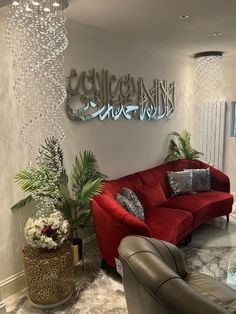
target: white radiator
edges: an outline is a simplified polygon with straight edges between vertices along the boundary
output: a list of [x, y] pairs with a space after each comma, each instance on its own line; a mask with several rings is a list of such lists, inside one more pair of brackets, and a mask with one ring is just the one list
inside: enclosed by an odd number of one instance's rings
[[201, 146], [201, 151], [204, 155], [202, 159], [220, 170], [223, 170], [224, 156], [225, 129], [226, 104], [226, 102], [220, 101], [217, 102], [209, 103], [202, 105], [201, 116], [201, 124], [200, 122], [201, 128], [199, 134], [201, 138], [200, 140]]

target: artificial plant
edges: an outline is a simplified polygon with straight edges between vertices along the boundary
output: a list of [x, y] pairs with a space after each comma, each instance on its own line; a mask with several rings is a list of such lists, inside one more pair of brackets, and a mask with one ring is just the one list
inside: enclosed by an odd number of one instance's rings
[[171, 138], [169, 144], [169, 151], [167, 157], [165, 158], [165, 162], [169, 162], [174, 160], [185, 159], [197, 159], [202, 155], [204, 155], [202, 153], [192, 148], [190, 141], [191, 137], [191, 135], [187, 130], [183, 130], [181, 133], [175, 132], [170, 133], [169, 136], [171, 136]]
[[102, 174], [99, 170], [95, 155], [90, 151], [86, 150], [75, 157], [75, 161], [72, 169], [71, 178], [71, 187], [69, 187], [69, 179], [63, 164], [63, 152], [57, 139], [53, 137], [45, 139], [45, 145], [42, 145], [39, 151], [39, 155], [35, 166], [28, 167], [26, 170], [19, 171], [15, 176], [15, 181], [23, 191], [30, 193], [25, 199], [21, 200], [11, 208], [18, 209], [24, 206], [29, 202], [36, 200], [42, 207], [45, 204], [61, 211], [70, 224], [71, 238], [75, 230], [79, 227], [83, 227], [86, 223], [91, 214], [90, 207], [90, 202], [92, 198], [100, 193], [102, 188], [102, 183], [106, 176]]

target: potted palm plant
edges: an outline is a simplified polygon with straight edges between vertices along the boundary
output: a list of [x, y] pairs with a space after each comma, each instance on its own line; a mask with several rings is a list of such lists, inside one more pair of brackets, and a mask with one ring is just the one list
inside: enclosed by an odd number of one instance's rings
[[183, 130], [181, 133], [175, 132], [170, 133], [169, 136], [171, 136], [171, 138], [169, 144], [169, 151], [167, 157], [165, 158], [165, 162], [168, 162], [181, 159], [196, 159], [200, 158], [200, 156], [204, 154], [192, 148], [190, 141], [191, 137], [191, 135], [187, 130]]
[[72, 169], [70, 187], [69, 184], [69, 179], [63, 164], [63, 152], [57, 139], [53, 137], [45, 139], [45, 145], [41, 145], [36, 165], [20, 171], [15, 176], [15, 180], [21, 189], [29, 194], [25, 199], [21, 200], [11, 208], [16, 211], [34, 199], [42, 207], [52, 207], [62, 212], [65, 218], [69, 222], [70, 228], [70, 235], [69, 237], [72, 242], [81, 243], [76, 234], [79, 227], [84, 227], [88, 221], [91, 214], [90, 207], [90, 202], [92, 198], [100, 193], [102, 188], [102, 183], [106, 176], [100, 172], [95, 155], [90, 151], [86, 150], [75, 157], [75, 161]]

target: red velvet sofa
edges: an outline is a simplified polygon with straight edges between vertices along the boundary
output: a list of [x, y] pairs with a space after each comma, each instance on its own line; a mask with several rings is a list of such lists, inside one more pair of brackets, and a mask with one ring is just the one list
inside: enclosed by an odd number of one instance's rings
[[[175, 244], [183, 240], [197, 227], [211, 218], [226, 215], [228, 220], [228, 215], [232, 211], [233, 197], [230, 193], [230, 182], [228, 177], [220, 171], [198, 160], [177, 160], [149, 169], [114, 180], [106, 181], [104, 187], [102, 194], [96, 197], [92, 201], [92, 210], [95, 230], [99, 247], [104, 261], [115, 268], [115, 257], [118, 258], [118, 252], [117, 250], [121, 240], [128, 235], [139, 235], [148, 236]], [[135, 193], [135, 189], [155, 183], [159, 181], [167, 198], [166, 202], [160, 206], [155, 208], [144, 209], [145, 220], [143, 222], [129, 213], [116, 202], [115, 198], [117, 193], [124, 187], [131, 188]], [[172, 197], [167, 175], [167, 171], [180, 171], [184, 169], [198, 168], [210, 168], [212, 191], [193, 194], [178, 195]]]

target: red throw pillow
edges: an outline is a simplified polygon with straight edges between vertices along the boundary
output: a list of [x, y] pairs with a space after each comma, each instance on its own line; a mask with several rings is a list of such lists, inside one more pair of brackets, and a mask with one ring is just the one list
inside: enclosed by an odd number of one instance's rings
[[167, 199], [163, 190], [159, 182], [154, 184], [146, 186], [142, 186], [138, 188], [136, 188], [135, 192], [137, 195], [141, 203], [145, 209], [153, 208], [157, 207], [161, 205], [167, 201]]

